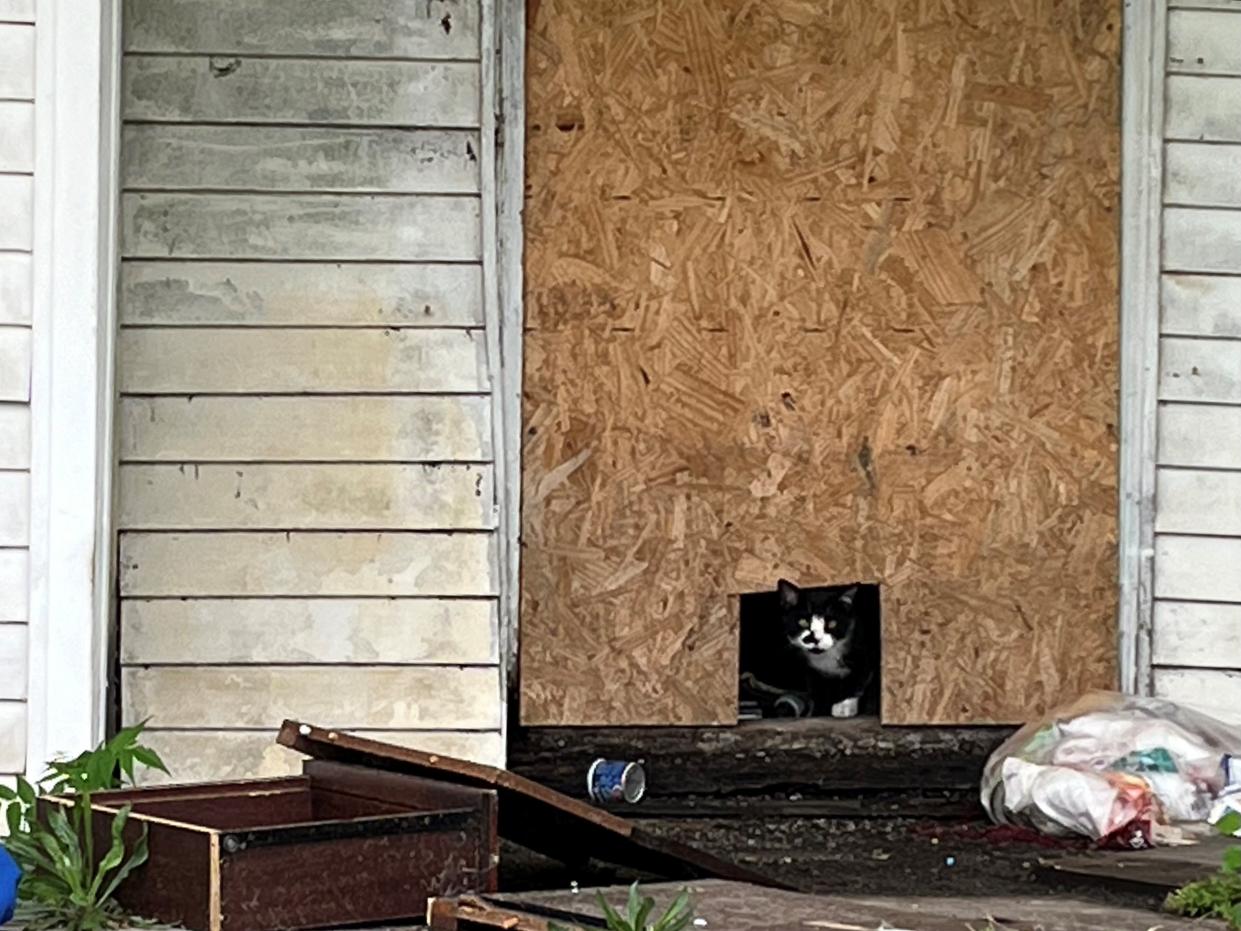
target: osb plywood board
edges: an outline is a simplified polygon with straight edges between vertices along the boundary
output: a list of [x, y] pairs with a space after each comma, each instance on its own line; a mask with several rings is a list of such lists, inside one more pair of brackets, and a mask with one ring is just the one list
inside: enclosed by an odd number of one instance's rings
[[893, 723], [1015, 723], [1083, 688], [1114, 685], [1120, 2], [930, 0], [641, 0], [543, 0], [535, 6], [529, 34], [521, 712], [524, 724], [728, 723], [736, 719], [737, 636], [727, 594], [769, 588], [781, 574], [812, 584], [873, 579], [884, 584], [884, 719]]

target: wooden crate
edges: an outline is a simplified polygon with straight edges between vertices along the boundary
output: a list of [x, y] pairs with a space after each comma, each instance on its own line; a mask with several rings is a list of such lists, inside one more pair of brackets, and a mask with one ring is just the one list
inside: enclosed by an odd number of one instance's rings
[[[116, 898], [131, 914], [200, 931], [268, 931], [424, 918], [429, 897], [467, 891], [495, 891], [498, 850], [495, 792], [344, 764], [307, 760], [301, 777], [146, 788], [101, 793], [92, 799], [96, 845], [106, 844], [113, 818], [123, 804], [133, 806], [125, 837], [131, 846], [145, 826], [149, 839], [150, 860], [121, 885]], [[67, 804], [63, 799], [46, 799], [44, 805]]]

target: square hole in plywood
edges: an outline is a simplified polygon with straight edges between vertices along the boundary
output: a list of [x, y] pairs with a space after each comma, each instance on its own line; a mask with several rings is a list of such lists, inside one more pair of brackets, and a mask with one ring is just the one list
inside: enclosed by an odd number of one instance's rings
[[733, 601], [739, 612], [740, 645], [739, 658], [739, 719], [834, 717], [878, 716], [881, 690], [880, 586], [870, 583], [800, 586], [782, 580], [774, 591], [743, 593]]

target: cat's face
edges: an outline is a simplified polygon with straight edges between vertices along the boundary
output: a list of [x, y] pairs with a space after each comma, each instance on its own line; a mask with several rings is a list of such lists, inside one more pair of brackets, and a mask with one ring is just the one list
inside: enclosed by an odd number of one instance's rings
[[812, 656], [820, 655], [842, 648], [851, 637], [856, 619], [854, 605], [858, 590], [856, 586], [833, 588], [802, 589], [782, 579], [777, 585], [784, 633], [790, 644], [796, 649]]

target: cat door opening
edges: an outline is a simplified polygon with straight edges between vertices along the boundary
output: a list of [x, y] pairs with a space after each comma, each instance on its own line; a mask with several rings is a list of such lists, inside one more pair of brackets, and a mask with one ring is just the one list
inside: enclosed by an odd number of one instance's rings
[[849, 718], [878, 715], [881, 690], [880, 586], [876, 584], [858, 583], [811, 586], [781, 580], [774, 590], [740, 594], [739, 715], [740, 721], [781, 718]]

